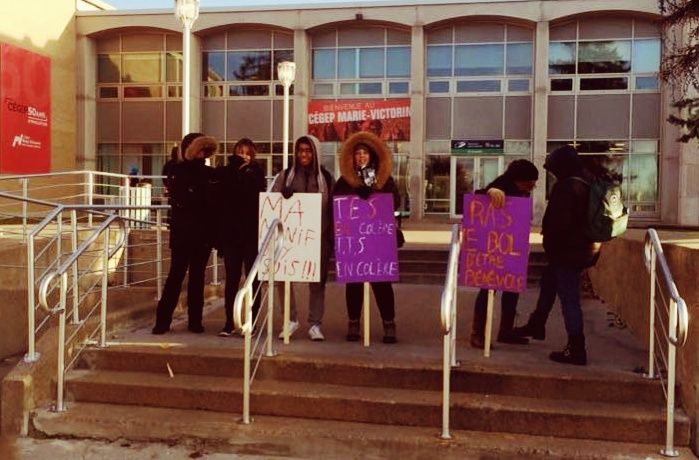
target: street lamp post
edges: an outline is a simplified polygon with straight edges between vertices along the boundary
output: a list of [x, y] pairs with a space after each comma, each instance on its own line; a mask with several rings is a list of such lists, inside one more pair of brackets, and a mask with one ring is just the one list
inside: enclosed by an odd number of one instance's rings
[[190, 107], [191, 103], [190, 98], [191, 74], [191, 29], [199, 14], [199, 0], [175, 0], [175, 15], [182, 23], [184, 27], [183, 36], [183, 75], [182, 82], [183, 86], [182, 123], [182, 133], [183, 137], [190, 132]]
[[277, 68], [278, 77], [284, 88], [283, 111], [283, 170], [288, 169], [288, 154], [289, 132], [289, 89], [295, 78], [295, 62], [283, 61], [278, 63]]

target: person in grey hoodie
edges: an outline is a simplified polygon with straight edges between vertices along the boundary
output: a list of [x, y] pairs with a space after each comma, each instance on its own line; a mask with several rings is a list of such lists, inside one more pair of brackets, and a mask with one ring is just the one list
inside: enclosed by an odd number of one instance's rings
[[[322, 219], [321, 236], [320, 281], [309, 284], [309, 310], [308, 317], [309, 329], [308, 333], [311, 340], [318, 341], [324, 340], [324, 336], [320, 328], [324, 312], [325, 294], [325, 288], [328, 274], [329, 260], [333, 247], [332, 214], [332, 199], [331, 192], [334, 186], [334, 177], [321, 164], [319, 156], [320, 144], [316, 137], [309, 135], [304, 135], [297, 139], [294, 146], [294, 156], [292, 165], [278, 175], [271, 187], [270, 192], [281, 192], [285, 199], [289, 199], [295, 193], [321, 193], [322, 199], [321, 221]], [[292, 302], [290, 333], [298, 328], [297, 314], [294, 301]]]

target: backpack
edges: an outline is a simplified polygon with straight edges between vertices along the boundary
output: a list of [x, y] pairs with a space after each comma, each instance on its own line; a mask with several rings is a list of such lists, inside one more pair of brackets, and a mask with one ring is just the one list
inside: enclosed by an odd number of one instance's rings
[[619, 181], [598, 177], [589, 182], [579, 177], [574, 176], [571, 178], [587, 184], [589, 188], [589, 196], [585, 234], [591, 240], [597, 242], [606, 242], [624, 233], [627, 227], [629, 214], [627, 209], [622, 200], [621, 185]]

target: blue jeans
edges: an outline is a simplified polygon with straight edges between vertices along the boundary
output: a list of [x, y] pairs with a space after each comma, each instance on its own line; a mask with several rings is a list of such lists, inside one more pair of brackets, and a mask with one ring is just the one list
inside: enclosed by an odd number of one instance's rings
[[583, 336], [583, 319], [580, 298], [580, 277], [583, 269], [571, 268], [549, 264], [544, 270], [540, 283], [540, 291], [536, 309], [530, 317], [530, 321], [544, 326], [557, 296], [561, 299], [561, 304], [567, 336]]

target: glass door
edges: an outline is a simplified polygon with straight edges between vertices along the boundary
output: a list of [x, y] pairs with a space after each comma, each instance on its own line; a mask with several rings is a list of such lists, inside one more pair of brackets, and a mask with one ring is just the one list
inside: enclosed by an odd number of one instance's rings
[[501, 174], [504, 168], [504, 156], [475, 157], [451, 156], [450, 187], [450, 217], [455, 218], [460, 218], [463, 212], [463, 195], [472, 193], [477, 190], [483, 188]]

